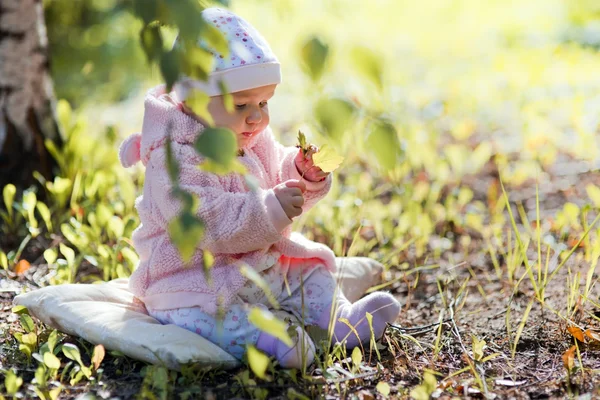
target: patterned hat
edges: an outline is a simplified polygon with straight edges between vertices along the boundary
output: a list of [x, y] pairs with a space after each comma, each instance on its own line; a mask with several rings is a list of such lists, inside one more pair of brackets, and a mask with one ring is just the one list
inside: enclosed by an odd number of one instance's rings
[[191, 88], [202, 90], [210, 96], [222, 95], [219, 85], [219, 81], [223, 81], [227, 90], [231, 93], [268, 85], [281, 83], [281, 77], [280, 64], [267, 42], [259, 32], [249, 23], [240, 17], [227, 10], [218, 8], [207, 8], [201, 13], [204, 19], [222, 32], [229, 45], [229, 54], [226, 58], [202, 42], [199, 44], [213, 53], [215, 57], [215, 64], [207, 82], [195, 80], [183, 77], [175, 84], [174, 88], [180, 100], [185, 100]]

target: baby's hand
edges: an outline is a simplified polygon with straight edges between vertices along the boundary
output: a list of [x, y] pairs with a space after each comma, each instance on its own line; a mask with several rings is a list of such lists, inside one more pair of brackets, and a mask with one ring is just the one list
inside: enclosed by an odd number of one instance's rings
[[303, 174], [304, 179], [313, 182], [317, 182], [325, 180], [329, 174], [323, 171], [319, 167], [315, 166], [312, 158], [314, 153], [318, 152], [318, 148], [314, 145], [310, 145], [310, 147], [305, 156], [301, 148], [295, 158], [295, 163], [296, 167], [300, 174]]
[[304, 202], [303, 192], [307, 189], [303, 182], [296, 180], [289, 180], [276, 186], [273, 190], [284, 211], [290, 220], [297, 216], [301, 215], [302, 211], [302, 206]]

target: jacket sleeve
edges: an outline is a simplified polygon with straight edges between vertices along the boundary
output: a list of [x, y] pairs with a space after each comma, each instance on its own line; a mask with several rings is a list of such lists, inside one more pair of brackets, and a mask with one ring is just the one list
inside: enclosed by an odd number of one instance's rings
[[[242, 253], [267, 248], [282, 238], [281, 232], [291, 223], [283, 210], [272, 189], [241, 192], [228, 191], [226, 186], [231, 185], [232, 175], [221, 177], [198, 169], [198, 157], [191, 146], [173, 146], [180, 163], [179, 185], [185, 191], [198, 197], [199, 203], [197, 214], [205, 224], [204, 236], [200, 244], [200, 248], [215, 253]], [[156, 149], [147, 167], [146, 180], [150, 181], [154, 203], [165, 225], [180, 214], [181, 202], [170, 194], [172, 186], [165, 167], [165, 149]]]
[[274, 186], [288, 180], [302, 180], [306, 185], [307, 190], [304, 194], [305, 203], [302, 208], [304, 213], [311, 209], [316, 203], [327, 195], [332, 185], [332, 173], [324, 181], [318, 182], [313, 182], [303, 178], [301, 173], [296, 168], [294, 159], [300, 149], [293, 147], [285, 147], [274, 138], [269, 127], [260, 135], [262, 136], [258, 142], [256, 151], [266, 168], [269, 174], [274, 180]]

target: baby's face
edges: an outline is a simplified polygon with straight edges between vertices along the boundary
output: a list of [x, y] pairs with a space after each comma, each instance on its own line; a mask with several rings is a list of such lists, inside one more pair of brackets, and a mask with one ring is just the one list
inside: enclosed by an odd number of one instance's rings
[[236, 134], [238, 141], [238, 147], [241, 148], [253, 137], [257, 135], [265, 129], [270, 121], [267, 102], [273, 97], [277, 85], [269, 85], [243, 91], [232, 93], [234, 108], [233, 113], [228, 113], [223, 102], [223, 96], [216, 96], [212, 97], [208, 105], [208, 110], [212, 117], [216, 127], [225, 127], [230, 129]]

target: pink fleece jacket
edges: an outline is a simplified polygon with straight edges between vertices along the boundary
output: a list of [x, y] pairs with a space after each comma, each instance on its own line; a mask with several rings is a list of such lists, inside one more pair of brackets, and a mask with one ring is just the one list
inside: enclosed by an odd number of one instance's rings
[[[123, 165], [132, 166], [131, 153], [146, 166], [143, 194], [135, 202], [142, 223], [133, 233], [133, 241], [140, 258], [140, 264], [131, 276], [129, 285], [132, 292], [150, 308], [157, 310], [198, 306], [208, 313], [216, 313], [218, 304], [227, 307], [247, 281], [238, 268], [244, 264], [254, 268], [268, 252], [278, 253], [291, 258], [314, 258], [333, 271], [335, 267], [335, 256], [327, 246], [308, 240], [299, 233], [291, 232], [291, 223], [274, 194], [273, 187], [290, 179], [302, 179], [293, 162], [298, 150], [294, 147], [285, 147], [274, 139], [270, 128], [265, 129], [244, 147], [244, 155], [237, 158], [257, 180], [260, 187], [253, 192], [247, 185], [243, 176], [233, 173], [223, 176], [201, 171], [197, 166], [204, 160], [193, 148], [194, 141], [205, 127], [181, 111], [181, 105], [165, 92], [163, 85], [148, 91], [145, 102], [145, 112], [141, 137], [134, 134], [122, 144], [120, 154]], [[166, 138], [169, 127], [171, 131], [172, 149], [180, 165], [180, 186], [200, 199], [198, 214], [205, 224], [205, 234], [191, 262], [185, 266], [167, 232], [168, 222], [180, 212], [180, 203], [169, 194], [171, 186], [166, 167]], [[306, 182], [304, 213], [327, 194], [331, 186], [331, 177], [322, 182]], [[209, 283], [205, 279], [203, 269], [203, 250], [208, 250], [215, 256]]]

